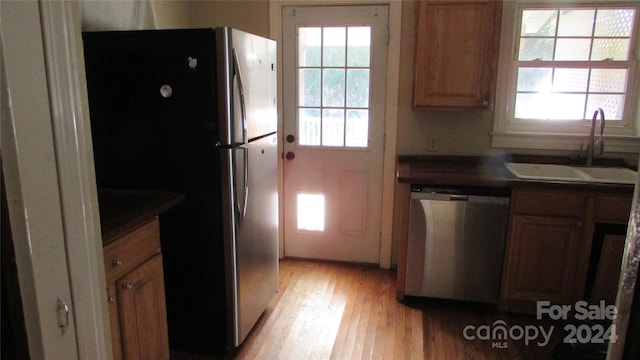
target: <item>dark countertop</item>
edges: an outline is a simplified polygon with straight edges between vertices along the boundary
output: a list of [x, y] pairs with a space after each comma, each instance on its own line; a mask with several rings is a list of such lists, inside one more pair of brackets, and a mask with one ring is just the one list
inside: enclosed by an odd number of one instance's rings
[[[634, 185], [593, 183], [582, 183], [563, 181], [550, 181], [519, 179], [510, 173], [503, 164], [507, 162], [528, 162], [570, 164], [569, 158], [514, 155], [499, 157], [469, 156], [437, 156], [403, 155], [398, 157], [397, 166], [397, 179], [398, 183], [422, 184], [432, 186], [496, 187], [508, 188], [527, 187], [563, 189], [634, 194]], [[615, 166], [626, 167], [624, 163], [617, 160], [600, 159], [593, 165], [602, 166]]]
[[169, 192], [105, 189], [98, 189], [98, 195], [103, 246], [109, 243], [150, 220], [164, 212], [169, 210], [184, 201], [184, 195]]

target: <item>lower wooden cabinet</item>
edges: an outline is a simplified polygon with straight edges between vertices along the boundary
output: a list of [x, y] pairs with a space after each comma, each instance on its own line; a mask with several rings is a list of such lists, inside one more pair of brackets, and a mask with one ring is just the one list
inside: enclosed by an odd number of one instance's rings
[[579, 192], [519, 188], [512, 191], [510, 222], [506, 245], [499, 307], [503, 310], [534, 313], [537, 301], [548, 301], [554, 304], [573, 304], [580, 300], [598, 301], [603, 299], [610, 303], [614, 300], [624, 244], [624, 236], [607, 235], [603, 241], [594, 241], [598, 227], [613, 225], [625, 227], [628, 221], [631, 205], [631, 194], [604, 194], [596, 192]]
[[169, 359], [169, 355], [163, 269], [159, 235], [157, 218], [116, 239], [104, 247], [111, 333], [114, 359]]
[[513, 302], [534, 303], [538, 300], [546, 300], [556, 304], [563, 304], [572, 302], [575, 298], [574, 289], [575, 284], [576, 268], [582, 235], [582, 221], [578, 219], [522, 215], [516, 215], [512, 217], [510, 242], [507, 248], [505, 271], [502, 287], [502, 297], [514, 306]]
[[609, 305], [615, 305], [622, 262], [623, 259], [626, 236], [622, 235], [615, 235], [605, 234], [600, 254], [597, 264], [598, 264], [590, 297], [591, 302], [596, 303], [603, 300]]

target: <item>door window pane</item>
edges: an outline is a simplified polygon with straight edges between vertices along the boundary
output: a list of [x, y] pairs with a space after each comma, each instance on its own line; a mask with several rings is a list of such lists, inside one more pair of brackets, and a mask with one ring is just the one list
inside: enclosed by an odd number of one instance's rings
[[328, 107], [343, 107], [345, 104], [345, 73], [344, 69], [323, 69], [323, 91], [322, 96], [323, 98], [322, 105]]
[[317, 146], [321, 144], [320, 125], [321, 127], [320, 109], [307, 109], [303, 108], [299, 109], [298, 122], [299, 133], [298, 136], [298, 142], [300, 145]]
[[348, 110], [346, 118], [346, 128], [345, 145], [348, 147], [359, 147], [363, 148], [368, 146], [368, 138], [369, 110]]
[[348, 27], [348, 39], [347, 41], [348, 45], [347, 66], [352, 67], [369, 67], [370, 63], [370, 52], [371, 32], [371, 28], [367, 26], [363, 27]]
[[347, 72], [347, 107], [367, 108], [369, 104], [369, 69], [349, 69]]
[[320, 106], [321, 102], [321, 73], [319, 69], [299, 69], [299, 91], [300, 89], [299, 98], [299, 106]]
[[368, 144], [370, 88], [371, 44], [371, 26], [357, 26], [317, 27], [298, 27], [298, 144], [304, 146], [345, 147], [366, 148]]
[[345, 123], [344, 118], [344, 110], [340, 109], [325, 109], [322, 113], [322, 146], [344, 146], [344, 127]]
[[336, 66], [341, 67], [345, 66], [346, 48], [346, 27], [325, 27], [323, 30], [323, 66], [330, 67]]
[[298, 54], [299, 58], [299, 63], [301, 67], [317, 67], [321, 65], [321, 45], [322, 41], [321, 36], [322, 36], [320, 27], [301, 27], [298, 34], [299, 38]]

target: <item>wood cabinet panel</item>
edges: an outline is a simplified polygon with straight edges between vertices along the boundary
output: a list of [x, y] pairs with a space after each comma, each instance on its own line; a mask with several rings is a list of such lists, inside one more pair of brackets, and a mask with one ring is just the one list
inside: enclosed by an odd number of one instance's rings
[[509, 235], [505, 259], [501, 299], [501, 308], [513, 308], [517, 311], [535, 311], [535, 301], [546, 300], [557, 303], [570, 303], [590, 297], [585, 292], [592, 291], [592, 298], [597, 297], [610, 300], [615, 291], [618, 270], [611, 270], [620, 267], [620, 239], [609, 237], [605, 239], [599, 264], [596, 264], [596, 279], [590, 277], [594, 274], [590, 267], [590, 258], [593, 252], [601, 250], [593, 248], [596, 224], [624, 224], [628, 219], [631, 206], [631, 196], [593, 192], [571, 192], [529, 188], [531, 189], [515, 189], [513, 193]]
[[122, 359], [122, 346], [120, 333], [119, 310], [118, 312], [117, 293], [116, 286], [114, 282], [110, 282], [107, 287], [107, 294], [108, 306], [110, 325], [110, 331], [112, 344], [113, 360], [118, 360]]
[[605, 236], [598, 264], [597, 270], [591, 295], [591, 300], [594, 304], [604, 299], [607, 304], [615, 305], [622, 262], [626, 237], [623, 235], [616, 235], [610, 234]]
[[162, 264], [162, 257], [158, 254], [119, 280], [116, 284], [119, 302], [119, 317], [122, 340], [122, 350], [125, 359], [169, 359], [169, 348], [167, 334], [167, 327]]
[[416, 34], [414, 68], [414, 83], [413, 106], [456, 108], [491, 108], [493, 101], [493, 90], [495, 86], [500, 20], [500, 2], [492, 0], [484, 1], [463, 0], [454, 2], [436, 1], [417, 1]]
[[106, 245], [104, 249], [105, 269], [113, 354], [114, 359], [169, 359], [169, 352], [162, 258], [160, 254], [159, 221], [155, 219], [137, 228]]
[[599, 196], [596, 198], [595, 211], [595, 220], [601, 222], [626, 223], [628, 222], [632, 203], [632, 197], [630, 196], [625, 197], [613, 196]]
[[149, 222], [126, 234], [117, 240], [104, 247], [104, 256], [105, 268], [108, 280], [119, 278], [155, 254], [160, 252], [159, 227], [158, 220]]
[[587, 204], [587, 197], [583, 195], [563, 192], [552, 192], [529, 190], [516, 190], [514, 196], [513, 205], [513, 209], [516, 214], [531, 215], [540, 215], [579, 218], [584, 217]]
[[517, 215], [512, 218], [511, 240], [507, 249], [505, 273], [503, 278], [502, 297], [509, 300], [526, 301], [548, 300], [554, 303], [569, 303], [575, 300], [573, 289], [577, 255], [582, 235], [582, 222], [576, 219], [521, 215]]

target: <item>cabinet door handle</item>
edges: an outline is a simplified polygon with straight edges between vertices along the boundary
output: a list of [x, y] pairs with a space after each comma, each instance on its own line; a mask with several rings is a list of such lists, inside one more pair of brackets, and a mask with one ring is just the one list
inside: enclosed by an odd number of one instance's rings
[[114, 267], [118, 267], [122, 265], [123, 263], [119, 259], [116, 259], [112, 260], [112, 266]]
[[108, 296], [107, 301], [110, 303], [114, 303], [116, 302], [116, 298], [113, 296]]
[[124, 289], [132, 289], [133, 287], [133, 285], [128, 283], [123, 283], [122, 286]]
[[69, 327], [69, 308], [65, 301], [60, 297], [57, 299], [58, 317], [58, 326], [62, 336], [66, 333]]

